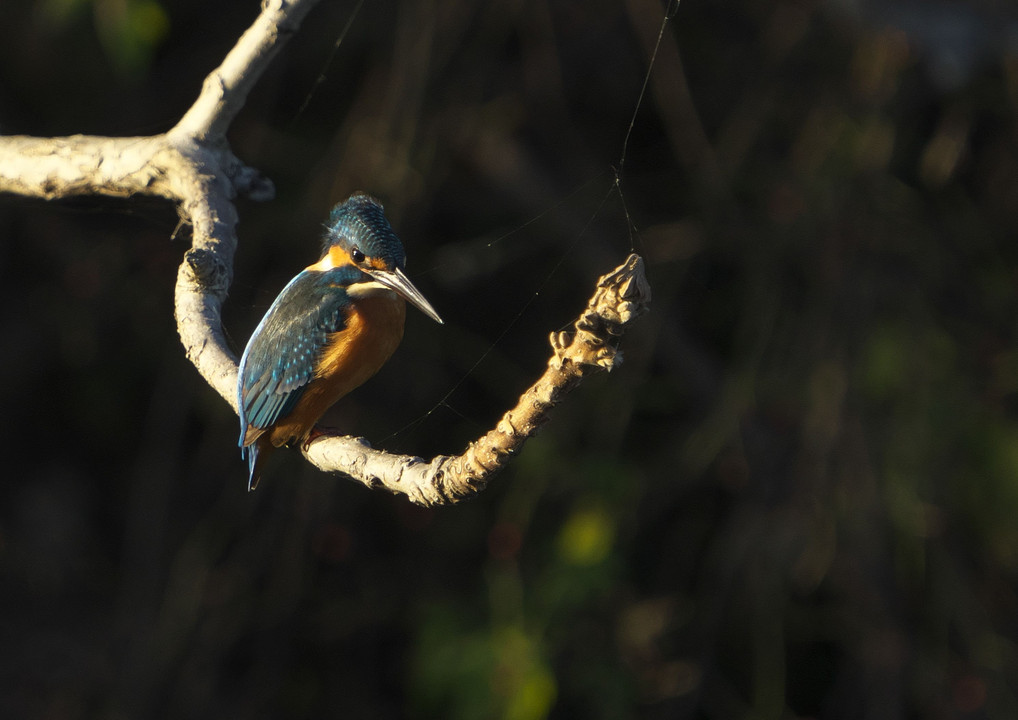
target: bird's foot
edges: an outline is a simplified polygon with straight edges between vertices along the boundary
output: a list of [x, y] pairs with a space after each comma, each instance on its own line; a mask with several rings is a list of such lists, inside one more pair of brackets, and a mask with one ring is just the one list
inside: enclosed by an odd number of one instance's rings
[[302, 445], [302, 449], [306, 451], [314, 440], [322, 436], [332, 436], [340, 434], [335, 429], [329, 428], [325, 428], [317, 425], [313, 427]]

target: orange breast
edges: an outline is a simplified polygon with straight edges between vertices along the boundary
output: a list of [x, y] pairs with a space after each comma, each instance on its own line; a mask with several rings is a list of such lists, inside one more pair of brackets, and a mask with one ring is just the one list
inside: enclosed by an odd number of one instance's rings
[[288, 445], [306, 438], [323, 413], [337, 401], [374, 375], [392, 354], [402, 339], [405, 316], [405, 301], [394, 293], [385, 292], [360, 300], [346, 318], [346, 327], [340, 332], [330, 335], [313, 379], [291, 413], [277, 422], [271, 431], [271, 443], [276, 446]]

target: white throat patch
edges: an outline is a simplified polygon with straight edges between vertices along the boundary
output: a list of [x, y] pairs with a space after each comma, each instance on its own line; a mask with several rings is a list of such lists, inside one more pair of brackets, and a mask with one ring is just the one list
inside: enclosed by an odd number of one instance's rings
[[354, 299], [365, 299], [386, 296], [384, 295], [395, 296], [396, 294], [393, 290], [374, 280], [371, 280], [352, 284], [346, 287], [346, 291], [349, 296]]

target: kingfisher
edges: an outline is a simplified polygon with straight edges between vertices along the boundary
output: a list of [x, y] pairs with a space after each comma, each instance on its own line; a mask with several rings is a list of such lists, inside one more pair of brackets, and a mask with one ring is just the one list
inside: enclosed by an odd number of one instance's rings
[[237, 389], [241, 433], [238, 445], [249, 466], [249, 490], [256, 488], [264, 460], [274, 448], [307, 442], [319, 418], [334, 403], [373, 376], [388, 359], [402, 340], [407, 300], [441, 325], [441, 317], [405, 274], [405, 250], [377, 200], [359, 191], [332, 209], [324, 236], [321, 258], [295, 276], [278, 295], [251, 336], [240, 360]]

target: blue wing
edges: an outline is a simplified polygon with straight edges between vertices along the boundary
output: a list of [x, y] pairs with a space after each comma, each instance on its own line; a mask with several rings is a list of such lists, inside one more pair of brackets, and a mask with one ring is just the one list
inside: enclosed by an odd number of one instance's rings
[[241, 430], [239, 444], [242, 449], [246, 449], [249, 426], [261, 430], [267, 429], [293, 409], [313, 377], [318, 356], [326, 344], [328, 335], [344, 328], [343, 309], [349, 302], [341, 274], [336, 271], [327, 272], [303, 271], [290, 281], [273, 303], [252, 335], [242, 356], [238, 378], [238, 400]]

